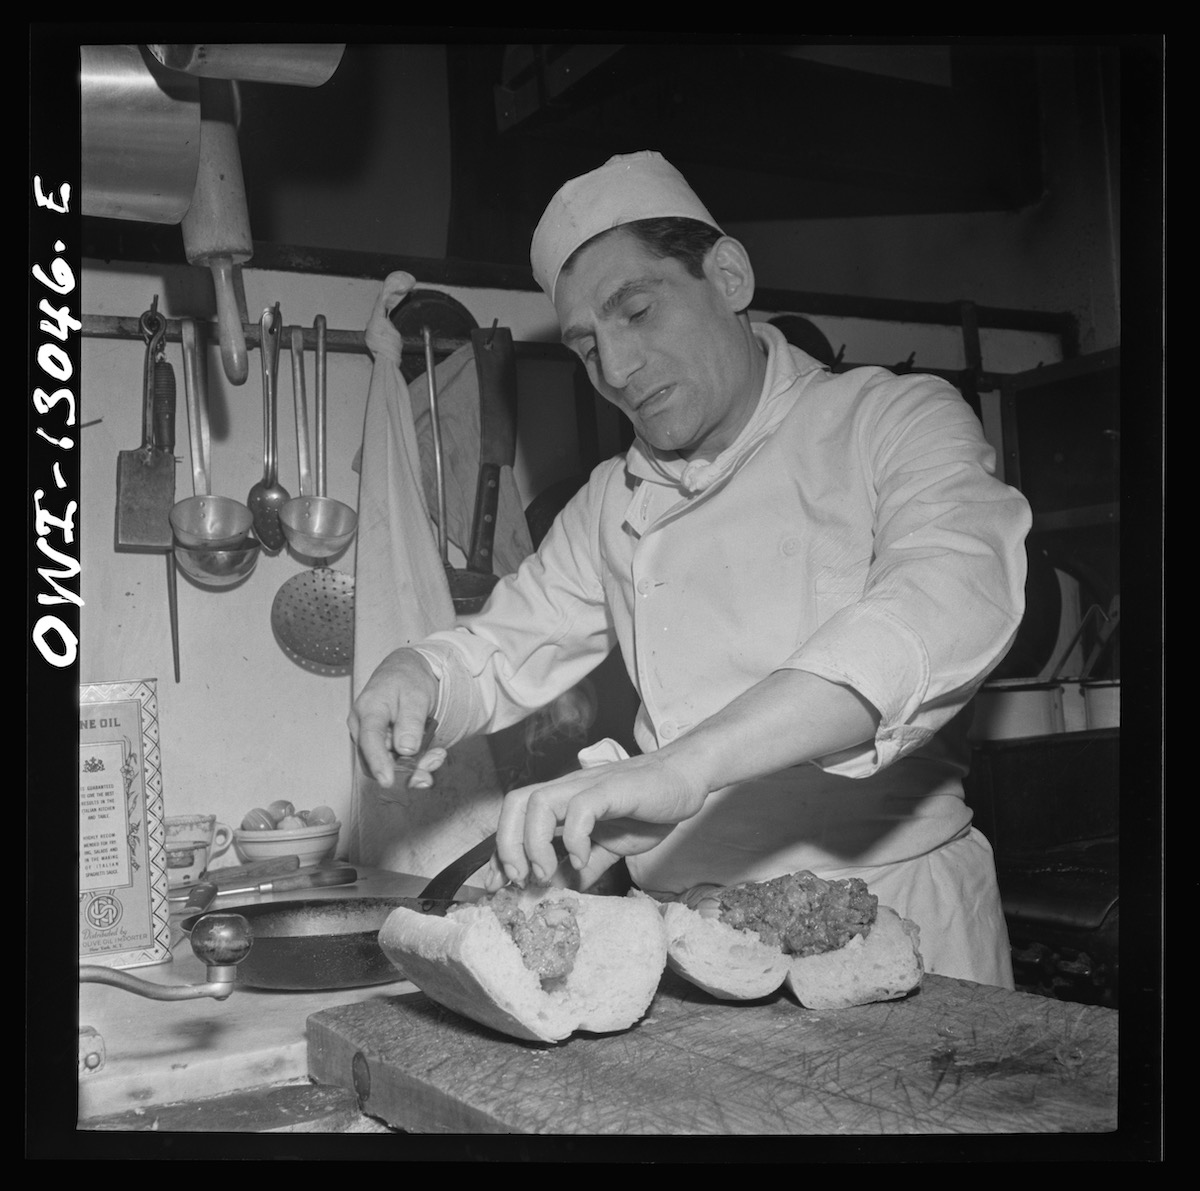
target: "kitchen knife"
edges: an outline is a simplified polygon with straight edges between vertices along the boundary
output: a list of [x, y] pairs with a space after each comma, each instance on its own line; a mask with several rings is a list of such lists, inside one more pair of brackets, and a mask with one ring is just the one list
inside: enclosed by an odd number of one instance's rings
[[258, 881], [219, 888], [213, 881], [202, 881], [193, 886], [182, 912], [188, 915], [197, 914], [208, 908], [218, 896], [237, 895], [253, 895], [354, 884], [358, 879], [358, 870], [349, 866], [314, 866], [289, 874]]
[[[300, 869], [299, 856], [285, 856], [241, 866], [231, 866], [208, 871], [203, 878], [204, 883], [213, 884], [219, 890], [249, 883], [253, 883], [295, 872]], [[194, 885], [181, 885], [169, 889], [168, 901], [183, 903], [187, 901]]]
[[471, 333], [480, 396], [480, 459], [472, 533], [467, 561], [468, 570], [493, 575], [493, 546], [498, 510], [501, 469], [515, 464], [517, 400], [517, 375], [515, 351], [510, 329], [497, 326], [486, 330], [475, 329]]

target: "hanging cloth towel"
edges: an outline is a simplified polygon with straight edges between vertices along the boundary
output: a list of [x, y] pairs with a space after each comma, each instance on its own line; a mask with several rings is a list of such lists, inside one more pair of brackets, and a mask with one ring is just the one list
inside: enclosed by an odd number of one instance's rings
[[[416, 282], [410, 273], [392, 273], [385, 281], [364, 336], [374, 361], [365, 417], [360, 469], [359, 520], [355, 577], [355, 638], [352, 686], [355, 698], [381, 661], [394, 649], [454, 625], [455, 615], [424, 492], [422, 466], [409, 391], [400, 371], [402, 339], [387, 316]], [[495, 829], [503, 791], [497, 779], [487, 741], [481, 738], [457, 744], [436, 774], [435, 785], [429, 790], [383, 789], [363, 772], [356, 750], [351, 746], [353, 776], [349, 852], [352, 863], [419, 875], [432, 875]]]

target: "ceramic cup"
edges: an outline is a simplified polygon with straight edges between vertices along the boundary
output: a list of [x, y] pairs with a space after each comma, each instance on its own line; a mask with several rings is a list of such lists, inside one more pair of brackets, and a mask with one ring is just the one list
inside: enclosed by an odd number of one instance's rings
[[196, 883], [205, 874], [210, 862], [228, 849], [233, 839], [233, 832], [229, 825], [217, 821], [214, 814], [170, 816], [166, 817], [166, 846], [168, 869], [168, 883], [171, 887]]

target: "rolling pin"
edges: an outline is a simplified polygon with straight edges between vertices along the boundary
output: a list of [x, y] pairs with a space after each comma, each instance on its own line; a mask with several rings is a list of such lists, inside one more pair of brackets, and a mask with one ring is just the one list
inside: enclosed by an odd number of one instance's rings
[[199, 162], [193, 199], [181, 223], [187, 262], [210, 268], [216, 292], [218, 331], [224, 371], [231, 384], [242, 385], [248, 377], [248, 359], [243, 326], [234, 289], [233, 267], [250, 259], [253, 250], [237, 131], [237, 99], [233, 84], [225, 80], [202, 78], [200, 82], [201, 117]]

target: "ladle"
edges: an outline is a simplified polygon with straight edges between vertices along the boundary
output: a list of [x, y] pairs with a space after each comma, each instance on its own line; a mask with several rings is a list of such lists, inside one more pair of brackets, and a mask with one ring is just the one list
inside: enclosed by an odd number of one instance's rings
[[210, 587], [229, 587], [241, 582], [255, 567], [261, 552], [261, 544], [249, 534], [240, 546], [227, 549], [216, 549], [207, 547], [195, 548], [175, 545], [175, 557], [181, 569], [191, 578], [199, 584]]
[[186, 318], [181, 324], [184, 361], [185, 396], [188, 416], [195, 496], [176, 504], [170, 515], [175, 536], [174, 555], [181, 570], [196, 582], [208, 587], [226, 587], [238, 583], [255, 568], [262, 546], [250, 533], [252, 515], [246, 506], [229, 498], [212, 497], [208, 454], [210, 440], [206, 399], [202, 391], [199, 371], [195, 321]]
[[299, 328], [292, 329], [293, 376], [296, 405], [298, 454], [300, 459], [301, 496], [288, 502], [280, 512], [281, 524], [291, 546], [298, 554], [317, 559], [328, 559], [342, 552], [354, 537], [357, 525], [357, 513], [349, 506], [325, 495], [326, 450], [325, 442], [326, 402], [326, 374], [325, 317], [319, 314], [314, 322], [316, 338], [316, 480], [313, 484], [309, 471], [307, 406], [305, 398], [303, 362], [303, 335]]
[[253, 523], [253, 516], [247, 506], [231, 498], [212, 495], [210, 465], [207, 408], [198, 361], [196, 320], [184, 318], [181, 322], [186, 406], [189, 422], [194, 495], [176, 503], [170, 511], [169, 517], [176, 541], [186, 547], [221, 549], [234, 549], [244, 544]]
[[[272, 628], [278, 643], [287, 656], [303, 668], [321, 675], [335, 677], [348, 675], [352, 670], [354, 638], [354, 576], [333, 569], [318, 555], [319, 565], [287, 580], [277, 593], [272, 606]], [[305, 535], [293, 529], [290, 537], [297, 552], [315, 554], [319, 549], [331, 554], [345, 547], [349, 537], [331, 550], [327, 535]], [[297, 399], [297, 420], [307, 441], [307, 419], [303, 401], [303, 370], [295, 376]], [[302, 337], [297, 329], [293, 339], [293, 360], [302, 359]], [[302, 488], [307, 485], [307, 455], [302, 452], [301, 463]], [[323, 409], [324, 372], [321, 368], [318, 380], [318, 400]], [[318, 325], [319, 355], [323, 346]], [[322, 431], [320, 456], [324, 453], [324, 436]], [[307, 541], [308, 536], [327, 539]], [[302, 500], [289, 503], [303, 506]]]
[[286, 538], [278, 515], [291, 496], [277, 479], [276, 400], [275, 386], [281, 333], [279, 303], [272, 308], [264, 309], [260, 323], [260, 340], [264, 402], [264, 476], [251, 489], [246, 503], [253, 514], [254, 528], [263, 547], [273, 553], [283, 547]]

